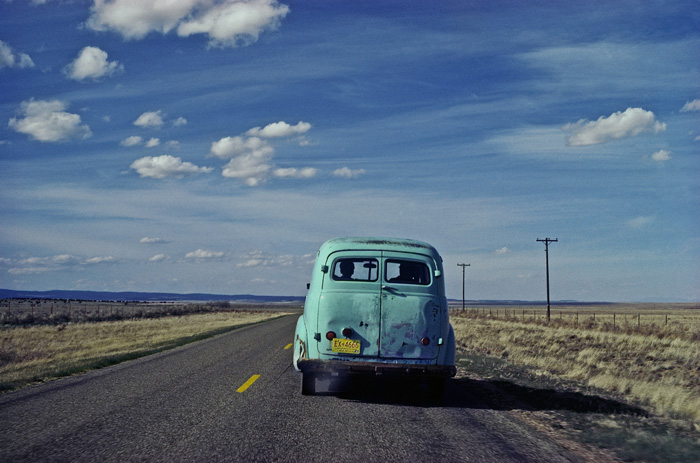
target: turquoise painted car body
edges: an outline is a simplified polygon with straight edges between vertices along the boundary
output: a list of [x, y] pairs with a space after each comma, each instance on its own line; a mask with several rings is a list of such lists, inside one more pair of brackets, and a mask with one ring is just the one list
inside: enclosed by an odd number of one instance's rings
[[407, 375], [431, 380], [437, 390], [443, 387], [444, 379], [455, 374], [455, 346], [454, 333], [449, 321], [442, 260], [435, 248], [424, 242], [404, 239], [360, 237], [356, 238], [339, 238], [327, 241], [319, 250], [312, 273], [303, 313], [297, 321], [294, 343], [293, 365], [302, 375], [302, 394], [314, 393], [315, 379], [325, 376], [356, 375]]

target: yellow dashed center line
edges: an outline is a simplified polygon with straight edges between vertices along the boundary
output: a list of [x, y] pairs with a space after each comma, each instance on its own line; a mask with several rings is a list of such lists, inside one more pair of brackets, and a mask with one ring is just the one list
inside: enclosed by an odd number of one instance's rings
[[293, 343], [289, 343], [284, 349], [286, 350], [293, 346]]
[[242, 385], [236, 390], [236, 392], [241, 393], [243, 392], [251, 386], [260, 376], [261, 375], [253, 375]]

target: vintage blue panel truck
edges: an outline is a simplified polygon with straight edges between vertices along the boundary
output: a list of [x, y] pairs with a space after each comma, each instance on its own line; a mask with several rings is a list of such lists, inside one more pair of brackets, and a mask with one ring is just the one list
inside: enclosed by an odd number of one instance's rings
[[301, 392], [305, 395], [315, 394], [317, 378], [360, 375], [397, 375], [416, 378], [426, 382], [429, 394], [440, 398], [444, 390], [445, 379], [455, 375], [455, 344], [453, 328], [450, 324], [441, 257], [431, 245], [420, 241], [388, 238], [340, 238], [327, 241], [321, 246], [312, 273], [303, 314], [297, 321], [294, 343], [293, 364], [302, 373]]

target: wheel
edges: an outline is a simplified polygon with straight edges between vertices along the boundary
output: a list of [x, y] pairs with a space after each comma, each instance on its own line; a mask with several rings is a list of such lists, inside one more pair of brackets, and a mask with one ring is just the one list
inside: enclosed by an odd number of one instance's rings
[[310, 372], [302, 373], [301, 388], [301, 395], [312, 395], [315, 393], [315, 389], [316, 375]]

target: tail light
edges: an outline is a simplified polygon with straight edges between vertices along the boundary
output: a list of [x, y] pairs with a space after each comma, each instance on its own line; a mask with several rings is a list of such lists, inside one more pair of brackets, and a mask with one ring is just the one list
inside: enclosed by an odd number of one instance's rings
[[430, 342], [430, 339], [427, 337], [423, 337], [421, 340], [421, 344], [425, 346], [428, 346]]
[[342, 332], [343, 336], [348, 337], [349, 337], [353, 334], [353, 330], [351, 328], [347, 327], [342, 330]]
[[326, 337], [329, 341], [334, 339], [335, 337], [336, 339], [336, 333], [333, 331], [329, 331], [326, 333]]

